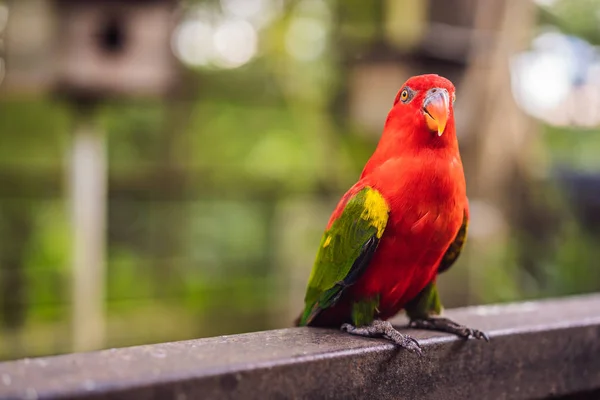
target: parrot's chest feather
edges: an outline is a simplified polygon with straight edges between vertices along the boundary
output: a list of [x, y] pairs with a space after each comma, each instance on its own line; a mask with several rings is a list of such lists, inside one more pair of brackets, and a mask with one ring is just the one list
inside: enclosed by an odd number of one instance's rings
[[[467, 200], [462, 165], [449, 161], [436, 163], [416, 162], [412, 165], [396, 166], [401, 170], [414, 167], [411, 174], [397, 174], [395, 185], [383, 185], [381, 190], [390, 206], [389, 220], [376, 254], [362, 281], [356, 290], [365, 294], [371, 293], [380, 296], [382, 311], [387, 310], [392, 316], [404, 302], [413, 297], [434, 277], [441, 259], [461, 227]], [[381, 175], [386, 180], [392, 176]]]
[[449, 243], [453, 240], [461, 225], [464, 211], [464, 202], [456, 194], [448, 193], [447, 189], [435, 190], [421, 191], [419, 196], [407, 196], [400, 199], [403, 207], [392, 208], [386, 232], [392, 241], [401, 241], [408, 245], [419, 245], [415, 249], [430, 250], [439, 253], [445, 250]]
[[447, 246], [447, 242], [452, 240], [462, 223], [462, 219], [466, 203], [466, 191], [462, 166], [452, 159], [448, 162], [428, 164], [424, 163], [417, 172], [404, 177], [389, 194], [389, 200], [392, 204], [388, 226], [390, 235], [400, 235], [406, 240], [410, 241], [419, 240], [428, 240], [430, 245], [435, 245], [440, 242], [443, 246]]

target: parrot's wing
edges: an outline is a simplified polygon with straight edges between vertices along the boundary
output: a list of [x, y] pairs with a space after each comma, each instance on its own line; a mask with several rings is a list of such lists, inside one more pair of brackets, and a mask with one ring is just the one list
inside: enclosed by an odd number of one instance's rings
[[387, 223], [389, 214], [389, 207], [386, 201], [378, 191], [369, 187], [365, 187], [352, 196], [344, 196], [335, 212], [338, 216], [324, 233], [309, 280], [308, 286], [305, 298], [305, 308], [298, 325], [308, 325], [323, 310], [334, 305], [339, 299], [344, 289], [354, 284], [365, 270], [376, 250]]
[[444, 255], [438, 267], [438, 273], [444, 272], [450, 268], [455, 262], [458, 258], [463, 248], [466, 241], [467, 234], [469, 222], [469, 209], [467, 205], [464, 212], [464, 215], [462, 224], [454, 240], [450, 245]]

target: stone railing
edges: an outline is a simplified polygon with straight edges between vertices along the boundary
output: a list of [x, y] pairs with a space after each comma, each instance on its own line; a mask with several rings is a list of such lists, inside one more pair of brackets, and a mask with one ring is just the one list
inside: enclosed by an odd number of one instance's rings
[[420, 358], [382, 340], [358, 338], [333, 330], [310, 328], [295, 328], [59, 356], [29, 359], [0, 363], [0, 399], [228, 399], [334, 399], [500, 399], [579, 398], [600, 399], [600, 294], [560, 299], [448, 310], [446, 314], [457, 321], [487, 331], [491, 339], [489, 343], [475, 340], [462, 340], [450, 335], [425, 331], [410, 331], [423, 345], [426, 354]]

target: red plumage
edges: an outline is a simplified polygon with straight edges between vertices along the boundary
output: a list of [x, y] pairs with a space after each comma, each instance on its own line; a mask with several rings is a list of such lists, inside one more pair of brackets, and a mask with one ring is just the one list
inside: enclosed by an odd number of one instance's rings
[[400, 92], [386, 120], [382, 136], [376, 150], [366, 165], [358, 182], [345, 194], [333, 213], [328, 225], [328, 229], [341, 214], [348, 199], [366, 186], [377, 189], [388, 203], [390, 210], [388, 222], [378, 247], [366, 270], [356, 283], [347, 289], [335, 305], [322, 311], [310, 325], [337, 326], [345, 322], [350, 322], [352, 302], [379, 295], [378, 318], [385, 320], [397, 313], [435, 278], [440, 261], [455, 238], [463, 222], [464, 213], [468, 212], [465, 179], [456, 136], [452, 100], [447, 105], [447, 122], [442, 135], [433, 132], [428, 124], [424, 109], [425, 96], [434, 88], [446, 90], [449, 97], [454, 99], [454, 87], [450, 81], [437, 75], [423, 75], [409, 79], [403, 87], [409, 87], [415, 96], [407, 103], [399, 101]]

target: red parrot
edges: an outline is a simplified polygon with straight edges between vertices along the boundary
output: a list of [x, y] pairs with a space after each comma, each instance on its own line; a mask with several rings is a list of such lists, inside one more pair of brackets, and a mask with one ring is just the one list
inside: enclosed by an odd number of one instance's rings
[[411, 321], [410, 327], [446, 331], [462, 336], [488, 340], [486, 333], [457, 324], [449, 319], [436, 317], [442, 310], [435, 282], [438, 274], [448, 269], [458, 257], [465, 241], [469, 219], [469, 212], [465, 179], [455, 129], [454, 112], [455, 88], [449, 80], [434, 74], [411, 77], [400, 89], [389, 113], [378, 146], [364, 168], [359, 180], [344, 195], [333, 212], [323, 236], [309, 280], [305, 298], [305, 309], [298, 321], [299, 326], [336, 326], [351, 334], [372, 337], [383, 336], [403, 347], [420, 354], [421, 348], [416, 340], [395, 330], [387, 320], [404, 308]]

